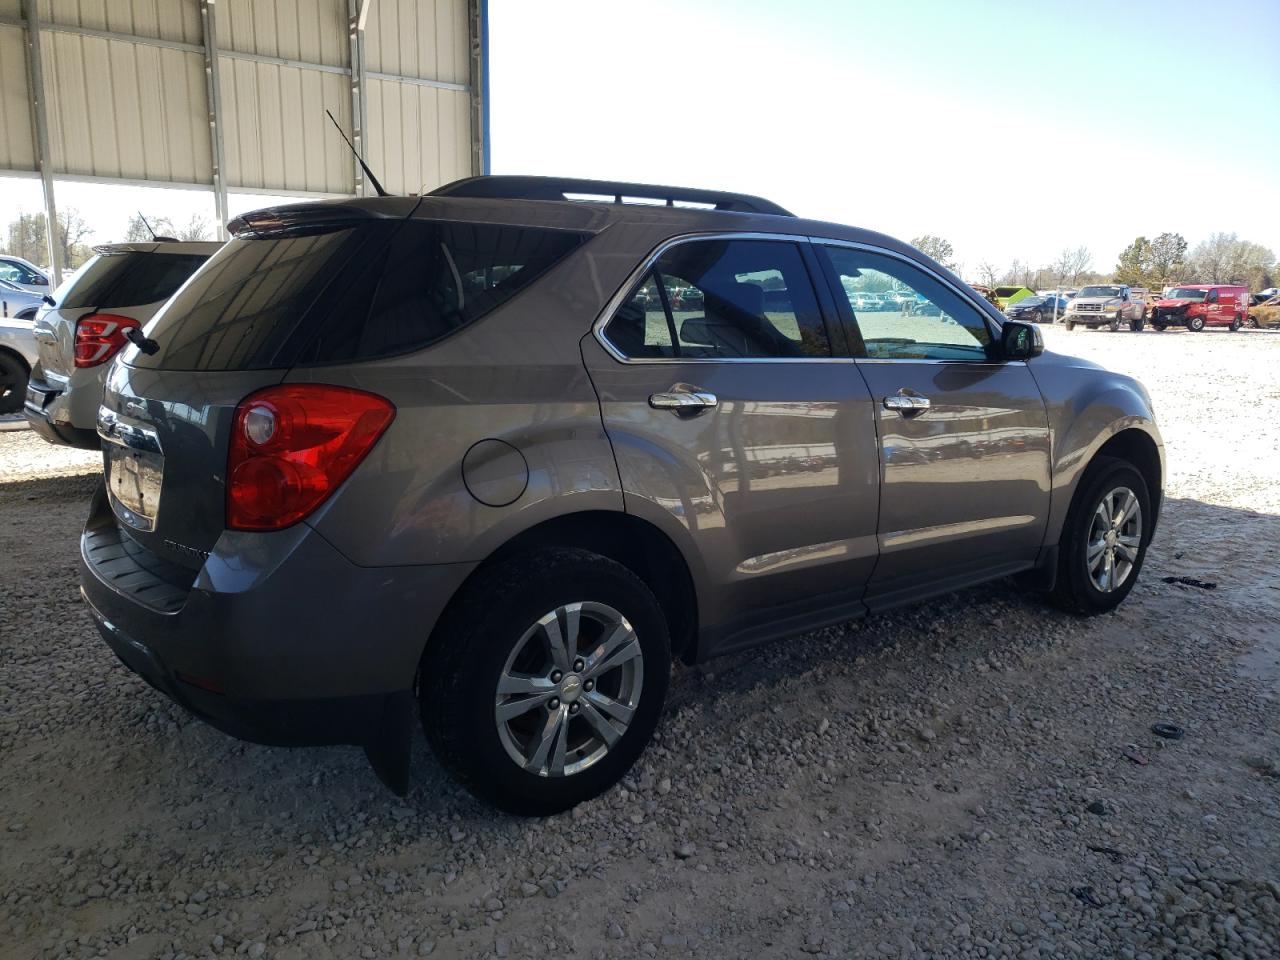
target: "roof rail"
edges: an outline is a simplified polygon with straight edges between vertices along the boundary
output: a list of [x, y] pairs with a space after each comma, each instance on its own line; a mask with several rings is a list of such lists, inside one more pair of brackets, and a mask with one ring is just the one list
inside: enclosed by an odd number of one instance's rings
[[721, 211], [765, 214], [793, 217], [791, 212], [768, 200], [750, 195], [709, 190], [588, 179], [530, 176], [490, 175], [461, 179], [437, 188], [430, 195], [435, 196], [563, 201], [578, 198], [605, 199], [620, 204], [631, 198], [665, 201], [667, 207], [682, 203], [708, 206]]

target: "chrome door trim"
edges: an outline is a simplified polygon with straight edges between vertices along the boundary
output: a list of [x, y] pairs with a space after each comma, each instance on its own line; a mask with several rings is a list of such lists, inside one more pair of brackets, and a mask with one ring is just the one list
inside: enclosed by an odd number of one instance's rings
[[789, 242], [801, 247], [810, 241], [804, 234], [787, 234], [756, 232], [730, 232], [719, 231], [684, 234], [669, 238], [661, 243], [630, 273], [625, 281], [610, 299], [593, 324], [592, 333], [601, 346], [617, 361], [629, 365], [710, 363], [715, 364], [810, 363], [852, 362], [852, 357], [772, 357], [744, 358], [629, 358], [614, 346], [605, 335], [604, 329], [639, 281], [662, 255], [672, 248], [686, 243], [710, 240], [759, 240]]

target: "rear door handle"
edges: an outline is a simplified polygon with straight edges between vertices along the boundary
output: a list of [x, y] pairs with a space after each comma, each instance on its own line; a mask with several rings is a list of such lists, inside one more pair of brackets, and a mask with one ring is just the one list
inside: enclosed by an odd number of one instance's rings
[[668, 410], [678, 413], [693, 413], [716, 407], [719, 399], [712, 393], [699, 390], [673, 390], [669, 392], [655, 393], [649, 397], [649, 404], [651, 408], [659, 410]]
[[897, 411], [904, 414], [911, 413], [916, 413], [931, 408], [931, 401], [925, 397], [897, 394], [883, 397], [883, 406], [887, 409]]

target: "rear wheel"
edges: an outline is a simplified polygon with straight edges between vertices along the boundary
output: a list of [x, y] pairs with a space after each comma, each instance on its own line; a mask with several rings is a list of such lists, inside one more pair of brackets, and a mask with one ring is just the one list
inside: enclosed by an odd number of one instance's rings
[[1140, 332], [1144, 330], [1145, 326], [1145, 315], [1140, 315], [1130, 321], [1130, 330], [1134, 332]]
[[549, 549], [512, 558], [480, 574], [453, 605], [423, 658], [419, 683], [420, 708], [426, 736], [443, 764], [473, 793], [502, 809], [521, 815], [551, 815], [606, 791], [626, 773], [647, 745], [658, 723], [669, 679], [671, 656], [665, 617], [651, 591], [630, 569], [601, 556], [577, 549]]
[[1058, 568], [1052, 600], [1063, 609], [1082, 615], [1093, 615], [1110, 611], [1120, 604], [1132, 588], [1139, 574], [1150, 538], [1152, 515], [1149, 490], [1141, 473], [1127, 461], [1109, 457], [1097, 457], [1087, 470], [1065, 523], [1059, 547]]
[[1235, 332], [1241, 329], [1243, 324], [1241, 316], [1237, 313], [1233, 318], [1229, 328], [1231, 332]]
[[0, 414], [14, 413], [22, 409], [25, 397], [29, 373], [23, 361], [16, 354], [0, 349]]

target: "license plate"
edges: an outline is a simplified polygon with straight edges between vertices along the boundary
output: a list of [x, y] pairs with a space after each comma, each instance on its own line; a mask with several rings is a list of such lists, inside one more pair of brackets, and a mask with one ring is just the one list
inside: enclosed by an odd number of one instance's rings
[[105, 443], [104, 448], [104, 466], [106, 483], [113, 509], [119, 518], [137, 530], [153, 531], [159, 506], [163, 475], [163, 458], [161, 454], [138, 450], [114, 443]]

